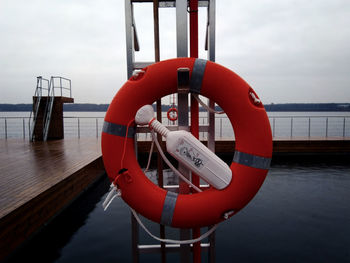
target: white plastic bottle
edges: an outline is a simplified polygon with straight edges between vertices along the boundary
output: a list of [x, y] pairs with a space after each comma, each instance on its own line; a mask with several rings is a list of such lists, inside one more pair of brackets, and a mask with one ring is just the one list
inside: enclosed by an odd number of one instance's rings
[[152, 105], [145, 105], [139, 109], [135, 117], [135, 122], [140, 125], [147, 125], [147, 124], [166, 139], [166, 146], [168, 153], [172, 155], [176, 159], [189, 169], [198, 175], [209, 184], [218, 189], [223, 189], [228, 186], [232, 179], [232, 172], [228, 165], [212, 152], [189, 132], [181, 130], [179, 131], [170, 131], [162, 124], [154, 118], [154, 111]]

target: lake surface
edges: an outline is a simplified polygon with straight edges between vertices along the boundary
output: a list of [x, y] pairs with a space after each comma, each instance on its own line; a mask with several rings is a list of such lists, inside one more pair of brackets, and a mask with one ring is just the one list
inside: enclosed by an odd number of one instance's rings
[[[344, 158], [308, 158], [290, 160], [286, 159], [274, 160], [268, 175], [262, 187], [254, 199], [241, 211], [229, 220], [222, 223], [216, 231], [216, 262], [350, 262], [350, 163]], [[107, 211], [103, 211], [102, 204], [109, 186], [109, 180], [104, 178], [86, 192], [28, 243], [15, 253], [7, 262], [132, 262], [130, 212], [127, 205], [120, 199], [115, 199]], [[160, 262], [160, 254], [141, 255], [140, 262]], [[142, 244], [157, 243], [140, 229], [140, 237]], [[167, 255], [167, 262], [179, 262], [179, 257], [176, 253]], [[178, 239], [178, 231], [168, 228], [166, 231], [170, 238]], [[158, 226], [144, 219], [145, 223], [154, 233], [158, 233]], [[202, 259], [206, 263], [206, 256], [203, 252]]]

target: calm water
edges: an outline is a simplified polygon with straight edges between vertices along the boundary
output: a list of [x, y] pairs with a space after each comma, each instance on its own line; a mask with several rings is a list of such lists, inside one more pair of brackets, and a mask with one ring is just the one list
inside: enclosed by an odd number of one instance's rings
[[[221, 224], [216, 233], [216, 256], [217, 262], [350, 262], [350, 165], [345, 158], [333, 158], [337, 161], [326, 158], [315, 161], [309, 158], [289, 161], [275, 159], [266, 181], [254, 199], [246, 208], [229, 220]], [[105, 213], [101, 206], [109, 186], [108, 180], [104, 179], [87, 191], [62, 214], [54, 220], [26, 245], [10, 258], [9, 262], [131, 262], [131, 239], [130, 212], [125, 203], [120, 199], [116, 199]], [[160, 262], [160, 255], [142, 255], [140, 262]], [[150, 244], [155, 242], [140, 229], [140, 235], [142, 243]], [[167, 254], [168, 262], [179, 262], [178, 254]], [[167, 227], [167, 232], [171, 238], [177, 238], [178, 232]], [[144, 219], [153, 232], [157, 233], [158, 226]], [[203, 253], [203, 262], [207, 261]]]

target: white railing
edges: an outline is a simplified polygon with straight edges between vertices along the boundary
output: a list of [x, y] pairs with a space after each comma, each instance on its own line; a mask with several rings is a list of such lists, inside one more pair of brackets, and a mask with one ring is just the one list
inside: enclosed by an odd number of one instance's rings
[[[311, 139], [318, 137], [328, 138], [333, 137], [343, 138], [350, 137], [350, 116], [271, 116], [269, 117], [273, 138], [289, 138], [302, 137]], [[97, 138], [101, 136], [104, 117], [64, 117], [64, 132], [66, 138], [96, 137]], [[29, 117], [0, 117], [0, 139], [15, 138], [28, 138], [29, 130], [28, 123]], [[227, 117], [216, 116], [215, 135], [217, 140], [231, 139], [235, 136], [232, 127]], [[137, 135], [140, 140], [151, 140], [150, 133], [142, 133]], [[200, 125], [207, 126], [207, 117], [199, 117]], [[162, 122], [169, 126], [176, 125], [165, 117]], [[200, 132], [200, 139], [206, 140], [206, 132]]]

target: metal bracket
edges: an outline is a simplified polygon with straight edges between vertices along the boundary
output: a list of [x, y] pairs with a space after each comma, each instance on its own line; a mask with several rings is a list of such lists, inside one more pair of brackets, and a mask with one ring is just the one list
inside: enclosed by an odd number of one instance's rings
[[189, 68], [178, 68], [177, 73], [178, 79], [177, 87], [178, 85], [178, 93], [183, 94], [188, 94], [189, 92]]

